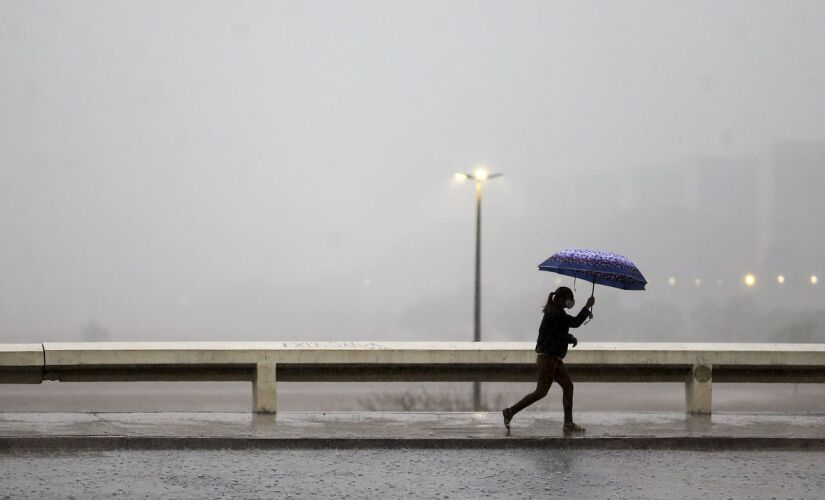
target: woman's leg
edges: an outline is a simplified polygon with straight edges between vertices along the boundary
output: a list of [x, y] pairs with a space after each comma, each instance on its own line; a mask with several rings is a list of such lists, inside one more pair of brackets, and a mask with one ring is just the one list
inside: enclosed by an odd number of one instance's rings
[[565, 423], [573, 423], [572, 415], [573, 397], [574, 387], [569, 375], [563, 362], [559, 359], [554, 374], [554, 379], [563, 390], [563, 399], [564, 419]]
[[536, 389], [532, 392], [528, 394], [517, 403], [509, 408], [511, 417], [528, 406], [541, 399], [546, 395], [549, 390], [553, 380], [557, 364], [559, 360], [553, 356], [549, 355], [539, 355], [537, 358], [537, 364], [538, 372]]

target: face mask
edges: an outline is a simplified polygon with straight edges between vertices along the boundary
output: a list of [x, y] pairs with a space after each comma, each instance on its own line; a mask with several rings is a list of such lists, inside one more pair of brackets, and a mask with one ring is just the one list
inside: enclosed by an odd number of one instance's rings
[[568, 299], [565, 303], [566, 308], [568, 308], [569, 309], [574, 307], [575, 303], [575, 301], [571, 299]]

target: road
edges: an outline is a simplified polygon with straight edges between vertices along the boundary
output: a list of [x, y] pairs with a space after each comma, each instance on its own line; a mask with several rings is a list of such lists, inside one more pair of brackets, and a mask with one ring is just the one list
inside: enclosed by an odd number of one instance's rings
[[386, 449], [364, 450], [289, 450], [207, 451], [149, 451], [17, 453], [0, 453], [0, 497], [11, 498], [356, 498], [514, 498], [703, 498], [821, 498], [825, 487], [821, 466], [825, 458], [825, 452], [765, 452], [617, 451], [530, 449], [490, 450], [468, 449], [442, 450]]

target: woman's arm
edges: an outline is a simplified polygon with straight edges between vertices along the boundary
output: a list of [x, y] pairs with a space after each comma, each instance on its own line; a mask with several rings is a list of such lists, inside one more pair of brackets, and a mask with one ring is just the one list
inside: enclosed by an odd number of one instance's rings
[[571, 328], [578, 328], [589, 316], [590, 312], [588, 308], [584, 307], [576, 317], [571, 316], [567, 316], [570, 318], [568, 323]]
[[574, 317], [568, 316], [569, 320], [569, 326], [573, 328], [577, 328], [589, 317], [591, 309], [595, 301], [594, 297], [590, 297], [578, 315]]

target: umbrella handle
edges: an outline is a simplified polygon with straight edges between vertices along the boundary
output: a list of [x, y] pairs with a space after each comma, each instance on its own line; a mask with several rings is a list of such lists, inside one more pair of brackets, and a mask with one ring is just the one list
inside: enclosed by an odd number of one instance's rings
[[[592, 298], [594, 297], [595, 283], [596, 282], [592, 282], [591, 297]], [[591, 306], [589, 318], [592, 319], [593, 317], [593, 307], [595, 306]]]

